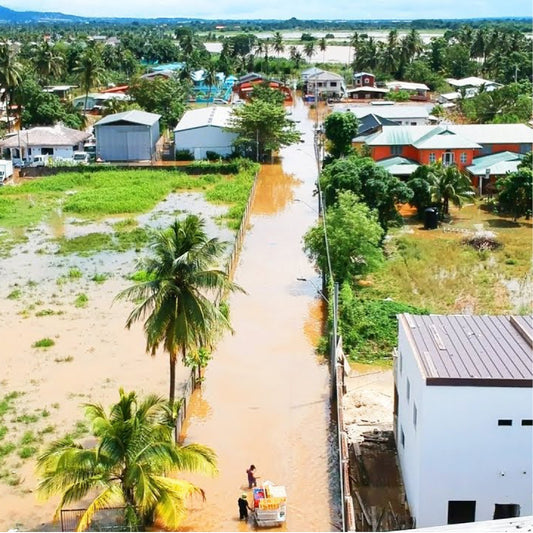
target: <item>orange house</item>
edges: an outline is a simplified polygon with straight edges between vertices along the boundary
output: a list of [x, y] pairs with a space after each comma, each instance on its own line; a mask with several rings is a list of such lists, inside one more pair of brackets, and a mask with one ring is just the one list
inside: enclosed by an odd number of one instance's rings
[[[393, 157], [402, 157], [426, 165], [439, 161], [446, 165], [455, 165], [462, 170], [473, 164], [474, 158], [503, 152], [510, 152], [518, 154], [523, 154], [532, 150], [533, 144], [533, 129], [523, 124], [492, 124], [486, 125], [406, 126], [383, 126], [381, 131], [367, 137], [364, 142], [369, 149], [372, 157], [376, 162]], [[354, 141], [359, 144], [362, 140], [358, 138]]]

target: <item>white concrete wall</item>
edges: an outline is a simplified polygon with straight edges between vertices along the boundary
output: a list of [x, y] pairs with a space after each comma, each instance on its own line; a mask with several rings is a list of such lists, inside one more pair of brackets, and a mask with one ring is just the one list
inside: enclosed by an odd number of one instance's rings
[[[521, 516], [532, 515], [532, 467], [533, 426], [521, 426], [522, 419], [533, 419], [532, 388], [425, 386], [403, 331], [399, 330], [399, 350], [402, 360], [402, 372], [397, 371], [397, 386], [399, 401], [397, 432], [398, 453], [408, 501], [417, 527], [427, 527], [447, 524], [448, 500], [476, 500], [476, 521], [492, 519], [495, 504], [520, 504]], [[415, 401], [418, 408], [417, 429], [413, 425], [412, 406]], [[513, 426], [498, 426], [498, 419], [512, 419]], [[406, 400], [406, 384], [409, 376], [411, 401]], [[405, 446], [401, 445], [401, 429], [405, 432]]]
[[194, 155], [196, 159], [206, 159], [206, 151], [213, 151], [223, 156], [230, 155], [233, 150], [233, 142], [238, 137], [236, 133], [226, 131], [219, 127], [210, 126], [175, 132], [175, 150], [188, 150]]

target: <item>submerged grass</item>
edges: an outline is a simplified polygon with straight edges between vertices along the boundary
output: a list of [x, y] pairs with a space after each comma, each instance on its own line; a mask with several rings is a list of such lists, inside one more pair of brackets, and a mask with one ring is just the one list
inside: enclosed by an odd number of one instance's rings
[[[170, 193], [182, 190], [192, 190], [205, 191], [208, 201], [233, 205], [245, 203], [257, 168], [252, 164], [245, 164], [236, 175], [208, 174], [193, 176], [172, 169], [166, 170], [136, 170], [126, 169], [92, 172], [67, 172], [34, 180], [12, 187], [0, 188], [0, 227], [27, 227], [42, 220], [59, 206], [66, 212], [88, 218], [92, 218], [115, 214], [136, 214], [149, 211], [160, 201]], [[120, 230], [134, 226], [135, 222], [130, 219], [118, 223], [115, 229]]]

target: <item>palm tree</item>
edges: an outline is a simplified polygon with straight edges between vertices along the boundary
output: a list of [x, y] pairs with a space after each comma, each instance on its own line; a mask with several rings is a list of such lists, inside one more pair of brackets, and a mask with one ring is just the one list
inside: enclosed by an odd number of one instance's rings
[[204, 347], [210, 348], [223, 329], [231, 329], [228, 321], [218, 305], [226, 290], [243, 290], [230, 281], [227, 273], [213, 267], [219, 260], [227, 244], [215, 238], [208, 239], [204, 229], [205, 221], [195, 215], [189, 215], [182, 221], [175, 220], [169, 229], [155, 233], [151, 242], [153, 257], [146, 259], [143, 265], [149, 279], [123, 291], [116, 297], [140, 302], [127, 318], [126, 327], [130, 328], [135, 322], [145, 318], [146, 351], [154, 355], [161, 344], [169, 354], [170, 370], [170, 380], [169, 403], [173, 405], [175, 397], [175, 374], [178, 351], [186, 359], [188, 351]]
[[210, 61], [208, 65], [205, 70], [205, 80], [204, 78], [205, 83], [208, 87], [207, 105], [209, 105], [211, 98], [212, 90], [214, 86], [218, 91], [218, 85], [219, 81], [217, 75], [217, 66], [215, 62]]
[[303, 50], [309, 61], [310, 61], [315, 52], [315, 42], [313, 41], [307, 41], [304, 45], [304, 46]]
[[92, 87], [101, 83], [104, 75], [104, 70], [101, 58], [97, 48], [88, 48], [81, 56], [74, 70], [80, 77], [80, 85], [85, 93], [84, 109], [86, 113], [88, 95], [90, 90]]
[[57, 54], [53, 47], [45, 40], [35, 51], [35, 55], [33, 59], [34, 65], [41, 82], [46, 85], [50, 78], [54, 78], [60, 76], [63, 70], [64, 58], [59, 54]]
[[318, 44], [319, 46], [320, 51], [322, 51], [323, 55], [323, 62], [325, 62], [325, 52], [327, 48], [327, 42], [325, 38], [326, 37], [324, 37], [320, 39]]
[[302, 60], [302, 55], [301, 53], [295, 45], [291, 46], [289, 50], [290, 52], [290, 58], [295, 64], [296, 68], [299, 68], [300, 64]]
[[274, 34], [273, 48], [276, 53], [277, 53], [279, 59], [280, 54], [284, 51], [283, 37], [281, 33], [282, 32], [276, 31]]
[[215, 451], [205, 446], [197, 444], [182, 446], [174, 443], [172, 437], [172, 412], [167, 401], [152, 394], [141, 401], [134, 392], [126, 393], [120, 388], [120, 400], [110, 408], [109, 415], [100, 404], [85, 404], [85, 414], [97, 443], [93, 448], [85, 448], [68, 436], [51, 444], [37, 460], [37, 471], [42, 476], [37, 490], [40, 496], [46, 498], [59, 493], [61, 498], [55, 514], [59, 514], [63, 506], [76, 502], [88, 496], [93, 498], [81, 517], [76, 531], [86, 530], [98, 510], [119, 505], [124, 506], [124, 518], [129, 531], [138, 531], [157, 522], [169, 530], [176, 530], [185, 513], [185, 499], [196, 494], [205, 495], [200, 488], [186, 481], [176, 479], [172, 474], [179, 471], [191, 471], [214, 475], [217, 471]]
[[470, 179], [455, 166], [445, 166], [440, 161], [429, 166], [428, 177], [430, 184], [430, 191], [433, 203], [440, 206], [441, 218], [449, 214], [449, 202], [460, 208], [464, 202], [472, 198], [473, 190]]
[[8, 130], [9, 132], [10, 130], [9, 108], [12, 94], [14, 90], [20, 83], [22, 79], [22, 66], [18, 61], [13, 51], [8, 44], [4, 42], [0, 44], [0, 89], [3, 89], [3, 93], [0, 95], [0, 99], [6, 103], [6, 114]]

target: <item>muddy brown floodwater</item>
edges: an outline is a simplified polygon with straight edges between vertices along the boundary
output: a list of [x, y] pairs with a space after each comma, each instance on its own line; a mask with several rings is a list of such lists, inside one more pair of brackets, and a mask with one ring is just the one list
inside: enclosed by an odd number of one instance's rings
[[[313, 149], [312, 122], [304, 105], [298, 100], [290, 112], [304, 134], [304, 143], [282, 150], [281, 164], [265, 165], [261, 170], [250, 222], [235, 279], [248, 293], [231, 295], [230, 303], [231, 321], [235, 332], [221, 341], [208, 368], [202, 390], [195, 393], [183, 435], [185, 442], [197, 442], [212, 446], [218, 454], [220, 475], [212, 479], [188, 476], [206, 491], [206, 503], [197, 502], [181, 528], [186, 531], [246, 531], [255, 529], [252, 523], [238, 522], [237, 499], [243, 490], [248, 490], [245, 471], [253, 462], [262, 480], [269, 480], [286, 486], [288, 496], [287, 525], [276, 529], [285, 531], [327, 531], [336, 529], [339, 521], [336, 505], [338, 481], [334, 464], [335, 449], [330, 429], [328, 367], [314, 352], [320, 335], [324, 309], [315, 287], [319, 278], [302, 250], [302, 236], [316, 220], [316, 199], [313, 195], [317, 172]], [[298, 281], [300, 277], [311, 281]]]

